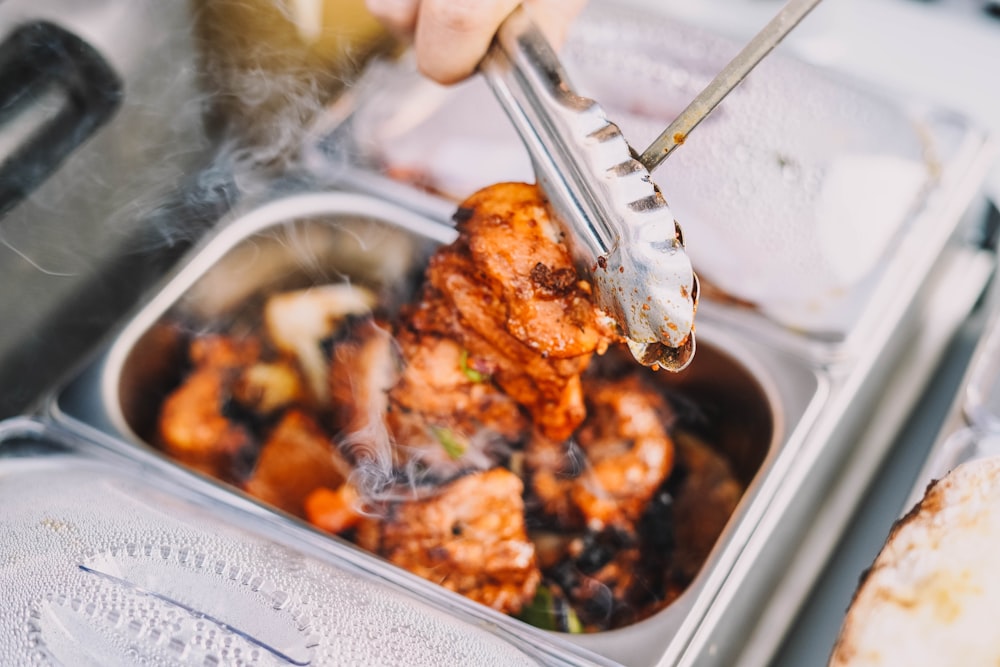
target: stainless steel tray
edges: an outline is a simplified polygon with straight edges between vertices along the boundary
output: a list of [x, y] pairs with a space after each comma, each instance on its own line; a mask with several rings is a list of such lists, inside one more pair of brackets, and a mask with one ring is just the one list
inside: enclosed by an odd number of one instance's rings
[[[880, 238], [881, 250], [865, 275], [842, 289], [817, 293], [791, 311], [738, 302], [703, 291], [698, 325], [778, 349], [816, 372], [823, 386], [813, 426], [789, 442], [758, 485], [743, 526], [755, 526], [707, 613], [691, 615], [696, 627], [682, 627], [656, 662], [662, 665], [765, 665], [785, 632], [914, 404], [932, 377], [941, 354], [982, 291], [995, 263], [994, 254], [977, 249], [983, 184], [996, 157], [996, 142], [967, 118], [897, 91], [874, 91], [862, 83], [773, 54], [654, 176], [684, 229], [687, 246], [697, 271], [705, 264], [698, 252], [713, 253], [717, 247], [695, 233], [707, 216], [740, 229], [722, 245], [751, 232], [785, 250], [752, 255], [750, 264], [772, 260], [792, 266], [834, 242], [844, 251], [856, 238], [846, 231], [887, 203], [906, 208], [893, 233]], [[408, 79], [405, 64], [372, 71], [371, 85], [331, 116], [325, 139], [305, 152], [311, 168], [334, 182], [380, 194], [444, 222], [455, 204], [404, 181], [427, 186], [426, 174], [394, 168], [393, 153], [408, 149], [411, 156], [435, 156], [455, 174], [469, 175], [480, 165], [482, 182], [531, 178], [530, 162], [498, 109], [489, 109], [490, 97], [468, 90], [451, 94]], [[642, 146], [643, 131], [661, 129], [739, 45], [671, 19], [607, 2], [593, 2], [568, 41], [563, 60], [578, 91], [597, 100], [633, 143]], [[815, 207], [806, 210], [809, 225], [794, 216], [774, 228], [771, 213], [797, 210], [808, 187], [802, 168], [823, 179], [835, 160], [884, 157], [923, 161], [928, 177], [920, 191], [894, 201], [890, 189], [864, 188], [870, 198], [832, 240], [811, 227], [817, 220]], [[442, 121], [433, 110], [443, 108], [449, 112]], [[446, 144], [440, 140], [453, 134], [462, 138]], [[613, 657], [636, 655], [624, 648]], [[455, 153], [467, 141], [465, 158]], [[871, 184], [888, 176], [878, 171]], [[787, 316], [803, 315], [798, 325]], [[746, 172], [767, 174], [747, 179]]]
[[[922, 108], [917, 113], [939, 148], [936, 177], [914, 207], [903, 231], [888, 248], [882, 264], [855, 290], [843, 328], [829, 335], [787, 327], [755, 309], [707, 299], [699, 312], [698, 331], [703, 342], [693, 367], [674, 381], [705, 387], [723, 403], [742, 397], [758, 412], [750, 454], [738, 467], [750, 486], [697, 580], [672, 606], [638, 624], [594, 635], [571, 635], [562, 639], [627, 665], [720, 665], [757, 663], [739, 655], [765, 634], [764, 644], [778, 640], [830, 545], [808, 550], [816, 565], [803, 568], [801, 554], [817, 524], [829, 528], [823, 540], [833, 540], [844, 524], [841, 517], [828, 521], [828, 494], [837, 493], [844, 517], [888, 448], [891, 438], [933, 371], [935, 361], [963, 315], [956, 311], [943, 318], [938, 284], [949, 287], [943, 302], [968, 306], [983, 288], [983, 271], [963, 280], [978, 192], [994, 153], [987, 136], [958, 116]], [[127, 455], [159, 456], [142, 440], [153, 416], [139, 394], [169, 374], [168, 342], [157, 338], [158, 326], [164, 316], [181, 313], [193, 321], [226, 312], [274, 279], [286, 285], [338, 275], [364, 276], [369, 283], [401, 287], [410, 270], [417, 269], [435, 244], [449, 241], [455, 233], [448, 225], [455, 203], [379, 174], [363, 154], [329, 152], [319, 143], [306, 153], [306, 165], [325, 190], [288, 194], [258, 205], [248, 204], [221, 222], [215, 234], [197, 249], [80, 374], [53, 398], [47, 417], [76, 432], [102, 438]], [[689, 60], [720, 40], [696, 38], [688, 47], [683, 29], [673, 46], [690, 73], [702, 66]], [[586, 39], [604, 39], [632, 19], [624, 13], [601, 30]], [[224, 498], [247, 500], [209, 480], [198, 479]], [[359, 126], [349, 122], [327, 137], [337, 142]], [[850, 470], [857, 482], [846, 486], [837, 480], [842, 470]], [[528, 627], [504, 617], [514, 634]], [[791, 578], [796, 591], [783, 595], [781, 586]]]
[[[232, 215], [175, 273], [142, 309], [134, 315], [96, 360], [56, 397], [49, 416], [68, 428], [82, 434], [99, 434], [125, 455], [162, 456], [146, 443], [159, 395], [175, 380], [173, 343], [160, 326], [165, 318], [179, 318], [195, 326], [236, 313], [247, 299], [267, 290], [341, 278], [387, 288], [386, 294], [404, 294], [410, 278], [436, 244], [453, 239], [455, 230], [370, 196], [347, 192], [308, 192], [286, 196]], [[673, 389], [710, 403], [722, 414], [739, 415], [722, 430], [721, 446], [737, 473], [749, 486], [741, 503], [700, 574], [684, 594], [663, 612], [631, 626], [593, 635], [568, 635], [565, 640], [625, 664], [645, 665], [676, 659], [713, 605], [761, 518], [768, 514], [772, 494], [806, 437], [831, 389], [828, 375], [808, 361], [759, 341], [734, 337], [707, 319], [698, 325], [705, 344], [698, 352], [699, 363], [682, 375], [655, 374]], [[504, 617], [504, 624], [528, 630], [521, 622]], [[219, 497], [241, 497], [240, 493], [227, 488]], [[205, 479], [204, 484], [222, 489], [218, 483]]]

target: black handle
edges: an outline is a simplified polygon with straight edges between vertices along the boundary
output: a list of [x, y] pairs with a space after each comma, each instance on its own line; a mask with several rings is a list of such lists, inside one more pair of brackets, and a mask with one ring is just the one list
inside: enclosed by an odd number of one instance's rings
[[0, 46], [0, 217], [48, 178], [70, 154], [113, 115], [122, 98], [122, 85], [118, 77], [97, 51], [79, 37], [52, 23], [38, 22], [19, 26]]

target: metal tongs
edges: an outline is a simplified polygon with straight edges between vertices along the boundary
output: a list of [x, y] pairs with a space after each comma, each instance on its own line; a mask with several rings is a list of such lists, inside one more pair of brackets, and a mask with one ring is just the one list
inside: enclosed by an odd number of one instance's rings
[[650, 173], [686, 136], [804, 16], [820, 0], [791, 0], [640, 157], [596, 102], [575, 94], [553, 49], [520, 6], [504, 21], [479, 69], [511, 119], [532, 158], [539, 186], [545, 191], [570, 240], [577, 261], [589, 270], [598, 305], [616, 321], [638, 362], [679, 372], [692, 361], [695, 350], [694, 318], [698, 302], [699, 283], [684, 248], [682, 232]]

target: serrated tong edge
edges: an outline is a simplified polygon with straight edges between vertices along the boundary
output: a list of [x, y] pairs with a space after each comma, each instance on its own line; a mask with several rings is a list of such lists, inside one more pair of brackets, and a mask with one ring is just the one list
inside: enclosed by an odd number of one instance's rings
[[590, 271], [599, 305], [619, 324], [635, 356], [643, 363], [679, 370], [689, 364], [694, 352], [694, 322], [698, 293], [697, 279], [684, 249], [682, 233], [662, 195], [617, 126], [609, 120], [598, 102], [575, 93], [552, 47], [520, 7], [505, 20], [479, 68], [511, 120], [531, 156], [538, 181], [563, 224], [578, 261]]

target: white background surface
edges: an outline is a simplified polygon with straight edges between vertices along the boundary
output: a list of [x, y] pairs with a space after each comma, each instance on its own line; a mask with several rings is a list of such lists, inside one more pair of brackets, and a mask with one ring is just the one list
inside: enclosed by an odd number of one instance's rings
[[[777, 47], [807, 61], [875, 83], [906, 96], [922, 98], [959, 111], [1000, 135], [1000, 20], [983, 13], [981, 0], [825, 0]], [[737, 38], [749, 39], [783, 6], [780, 0], [627, 0], [631, 3], [698, 24]], [[1000, 197], [1000, 169], [995, 169], [990, 184], [993, 193]]]

